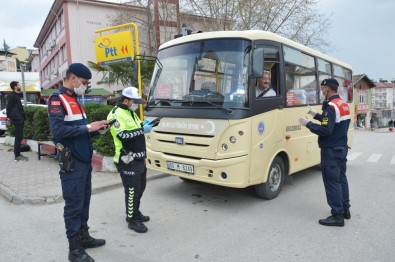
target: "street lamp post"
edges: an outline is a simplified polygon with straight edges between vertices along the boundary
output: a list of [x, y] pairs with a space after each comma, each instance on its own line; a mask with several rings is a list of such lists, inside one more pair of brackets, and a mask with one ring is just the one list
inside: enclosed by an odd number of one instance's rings
[[20, 63], [21, 72], [22, 84], [23, 95], [24, 101], [24, 106], [28, 105], [27, 104], [27, 100], [26, 89], [25, 85], [24, 70], [24, 64]]

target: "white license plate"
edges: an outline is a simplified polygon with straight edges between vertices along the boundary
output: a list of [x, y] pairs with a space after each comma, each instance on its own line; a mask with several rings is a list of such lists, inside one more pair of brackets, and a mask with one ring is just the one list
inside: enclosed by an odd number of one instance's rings
[[172, 170], [186, 173], [193, 174], [194, 174], [194, 166], [192, 165], [183, 164], [179, 163], [171, 162], [167, 162], [167, 168], [170, 170]]

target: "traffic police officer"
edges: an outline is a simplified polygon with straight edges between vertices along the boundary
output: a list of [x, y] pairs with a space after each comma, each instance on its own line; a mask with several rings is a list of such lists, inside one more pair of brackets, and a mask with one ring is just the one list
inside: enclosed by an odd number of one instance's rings
[[124, 188], [126, 213], [126, 220], [128, 223], [128, 228], [140, 233], [145, 233], [149, 229], [142, 223], [150, 220], [149, 216], [144, 216], [140, 211], [140, 201], [145, 190], [146, 186], [146, 177], [147, 169], [145, 164], [146, 150], [145, 138], [144, 133], [149, 133], [152, 128], [150, 121], [145, 120], [142, 122], [135, 112], [140, 104], [144, 102], [140, 95], [136, 87], [127, 87], [122, 92], [121, 101], [108, 113], [107, 121], [116, 120], [110, 129], [114, 141], [115, 149], [114, 163], [121, 177]]
[[91, 184], [91, 173], [92, 171], [91, 160], [93, 152], [92, 146], [91, 137], [98, 134], [98, 129], [107, 129], [106, 120], [93, 122], [89, 124], [84, 110], [79, 103], [77, 99], [77, 95], [82, 95], [86, 90], [90, 79], [92, 75], [90, 71], [85, 65], [78, 63], [72, 63], [67, 70], [64, 84], [48, 100], [48, 112], [50, 125], [54, 142], [62, 145], [63, 149], [70, 149], [73, 163], [70, 169], [64, 170], [63, 167], [59, 173], [62, 187], [63, 198], [65, 202], [64, 211], [64, 220], [66, 229], [66, 233], [69, 243], [69, 253], [68, 257], [69, 261], [94, 261], [85, 251], [86, 248], [98, 247], [105, 244], [105, 240], [92, 238], [89, 234], [88, 229], [89, 210], [92, 187]]
[[317, 120], [322, 124], [316, 124], [310, 121], [306, 118], [299, 118], [299, 123], [305, 126], [313, 133], [318, 135], [318, 143], [321, 150], [321, 163], [322, 173], [326, 194], [327, 202], [331, 208], [332, 215], [325, 219], [320, 219], [319, 224], [327, 226], [344, 226], [344, 219], [351, 219], [350, 209], [349, 190], [346, 174], [346, 165], [348, 149], [347, 139], [347, 134], [351, 119], [350, 114], [350, 109], [348, 105], [337, 93], [339, 84], [336, 79], [330, 78], [322, 81], [321, 86], [322, 93], [325, 97], [322, 108], [323, 112], [320, 114], [316, 112], [311, 108], [308, 113], [312, 115]]

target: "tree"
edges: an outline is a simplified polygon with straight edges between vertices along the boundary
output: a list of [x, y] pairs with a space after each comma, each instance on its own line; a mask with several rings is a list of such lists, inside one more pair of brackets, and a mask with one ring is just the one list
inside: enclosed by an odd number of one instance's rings
[[10, 46], [6, 44], [6, 42], [4, 38], [3, 40], [3, 51], [8, 52], [10, 48]]
[[[237, 1], [231, 0], [180, 0], [180, 11], [184, 14], [181, 23], [186, 23], [189, 28], [193, 30], [211, 31], [226, 30], [248, 30], [252, 29], [263, 30], [273, 32], [307, 46], [323, 51], [328, 51], [331, 47], [331, 43], [325, 38], [326, 32], [330, 26], [332, 14], [324, 14], [318, 10], [317, 5], [320, 0], [241, 0]], [[149, 36], [148, 42], [142, 42], [141, 46], [149, 50], [150, 54], [155, 54], [158, 48], [155, 38], [152, 11], [155, 5], [156, 0], [136, 0], [123, 5], [123, 7], [116, 16], [112, 17], [110, 20], [114, 25], [134, 21], [139, 25], [141, 35], [145, 34]], [[159, 0], [158, 5], [160, 19], [165, 20], [174, 15], [174, 9], [169, 5], [164, 4]], [[144, 14], [139, 16], [131, 11], [137, 7], [143, 10]], [[199, 22], [196, 21], [199, 16]]]
[[203, 31], [226, 30], [246, 30], [255, 29], [273, 32], [307, 46], [318, 49], [322, 51], [329, 49], [331, 45], [327, 40], [325, 33], [330, 26], [332, 14], [326, 15], [318, 11], [317, 6], [319, 0], [241, 0], [237, 1], [227, 0], [181, 0], [184, 11], [192, 15], [196, 15], [203, 16], [204, 26]]
[[[137, 78], [136, 80], [133, 73], [134, 71], [134, 62], [125, 62], [110, 64], [105, 66], [101, 66], [92, 61], [88, 61], [88, 66], [93, 70], [97, 72], [102, 72], [105, 77], [100, 81], [96, 84], [121, 84], [125, 87], [130, 86], [137, 86]], [[142, 86], [143, 88], [143, 94], [147, 94], [148, 90], [148, 86], [152, 76], [153, 70], [155, 65], [155, 61], [142, 60], [144, 61], [140, 61]]]

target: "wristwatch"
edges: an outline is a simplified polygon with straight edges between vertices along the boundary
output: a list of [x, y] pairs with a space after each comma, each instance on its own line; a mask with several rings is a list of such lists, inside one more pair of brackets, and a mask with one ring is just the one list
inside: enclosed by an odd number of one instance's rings
[[88, 132], [91, 132], [91, 124], [87, 124], [86, 126], [88, 130]]

